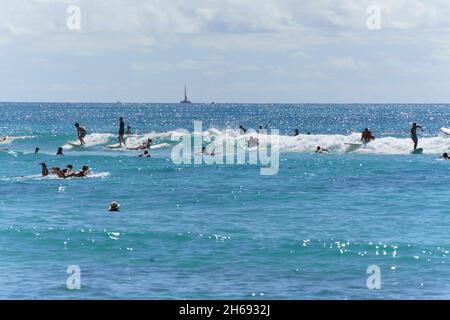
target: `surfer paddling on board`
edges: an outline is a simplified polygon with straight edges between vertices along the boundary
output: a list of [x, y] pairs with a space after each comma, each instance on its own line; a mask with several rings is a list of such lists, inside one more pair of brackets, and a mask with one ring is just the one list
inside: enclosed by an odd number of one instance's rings
[[318, 146], [315, 152], [316, 153], [320, 154], [325, 153], [329, 153], [329, 150], [326, 149], [319, 146]]
[[449, 153], [443, 153], [443, 155], [439, 158], [446, 160], [450, 160], [450, 158], [448, 154]]
[[47, 176], [51, 174], [55, 175], [62, 179], [65, 179], [71, 177], [86, 177], [89, 172], [89, 167], [85, 165], [84, 165], [80, 171], [73, 171], [73, 165], [69, 165], [65, 168], [67, 169], [62, 170], [58, 167], [54, 167], [49, 171], [47, 166], [45, 163], [41, 163], [42, 169], [42, 176]]
[[366, 144], [373, 140], [375, 140], [375, 138], [369, 130], [367, 127], [362, 133], [361, 141]]
[[75, 127], [77, 130], [77, 134], [78, 138], [80, 141], [80, 146], [85, 145], [85, 143], [84, 138], [85, 138], [87, 133], [85, 129], [82, 127], [81, 127], [79, 123], [75, 123]]
[[415, 123], [413, 123], [411, 130], [411, 139], [413, 140], [414, 144], [414, 151], [416, 150], [418, 145], [417, 128], [420, 128], [423, 133], [424, 129], [423, 130], [422, 126], [418, 125]]

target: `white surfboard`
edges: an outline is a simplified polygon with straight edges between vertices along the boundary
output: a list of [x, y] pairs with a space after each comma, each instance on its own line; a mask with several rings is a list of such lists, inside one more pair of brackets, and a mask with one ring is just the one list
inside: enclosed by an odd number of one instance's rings
[[364, 145], [361, 143], [344, 143], [347, 147], [347, 152], [350, 152], [355, 151], [362, 147]]
[[440, 132], [446, 135], [450, 136], [450, 128], [446, 128], [444, 127], [440, 129]]
[[80, 144], [78, 144], [70, 142], [66, 144], [74, 148], [79, 148], [84, 147]]

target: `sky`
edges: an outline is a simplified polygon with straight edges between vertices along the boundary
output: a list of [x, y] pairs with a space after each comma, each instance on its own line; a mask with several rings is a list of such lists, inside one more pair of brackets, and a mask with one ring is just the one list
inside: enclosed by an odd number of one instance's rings
[[48, 102], [177, 102], [183, 99], [185, 82], [188, 87], [189, 98], [194, 102], [279, 103], [450, 103], [450, 1], [446, 0], [69, 0], [0, 0], [0, 101]]

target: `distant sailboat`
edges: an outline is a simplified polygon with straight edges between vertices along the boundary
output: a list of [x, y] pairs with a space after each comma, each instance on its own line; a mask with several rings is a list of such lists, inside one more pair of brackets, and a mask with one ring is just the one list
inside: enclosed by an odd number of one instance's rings
[[187, 92], [186, 85], [185, 86], [185, 96], [184, 100], [179, 103], [188, 104], [189, 104], [192, 102], [188, 100], [187, 96]]

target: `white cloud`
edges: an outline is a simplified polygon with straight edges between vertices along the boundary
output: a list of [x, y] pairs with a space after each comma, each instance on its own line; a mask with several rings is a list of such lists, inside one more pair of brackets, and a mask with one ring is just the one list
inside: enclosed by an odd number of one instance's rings
[[[392, 91], [403, 84], [397, 80], [416, 82], [419, 88], [424, 74], [429, 78], [423, 80], [442, 86], [445, 72], [449, 73], [450, 47], [448, 43], [450, 32], [450, 1], [444, 0], [187, 0], [0, 0], [0, 49], [3, 53], [0, 68], [28, 79], [37, 61], [48, 70], [70, 70], [81, 81], [91, 73], [103, 91], [114, 86], [103, 87], [101, 82], [112, 84], [123, 79], [125, 86], [137, 79], [152, 82], [153, 94], [158, 94], [157, 88], [166, 93], [176, 78], [195, 78], [200, 87], [216, 86], [227, 91], [226, 96], [244, 96], [250, 100], [262, 90], [261, 82], [267, 81], [267, 87], [274, 86], [277, 90], [267, 89], [273, 96], [279, 92], [288, 97], [286, 89], [297, 92], [298, 87], [309, 88], [315, 92], [328, 92], [330, 100], [336, 92], [348, 86], [348, 96], [352, 97], [357, 86], [373, 87], [382, 82], [397, 81], [384, 86]], [[382, 30], [371, 31], [366, 28], [367, 8], [370, 4], [382, 7]], [[67, 8], [71, 4], [79, 4], [82, 17], [80, 31], [71, 31], [66, 28]], [[67, 79], [67, 88], [49, 85], [50, 90], [70, 91], [70, 79]], [[116, 77], [101, 74], [105, 71], [118, 73]], [[308, 93], [305, 88], [301, 93], [301, 97]], [[90, 70], [83, 68], [87, 62]], [[363, 76], [367, 83], [360, 83]], [[45, 90], [43, 82], [39, 88]], [[235, 83], [246, 83], [242, 87]]]

